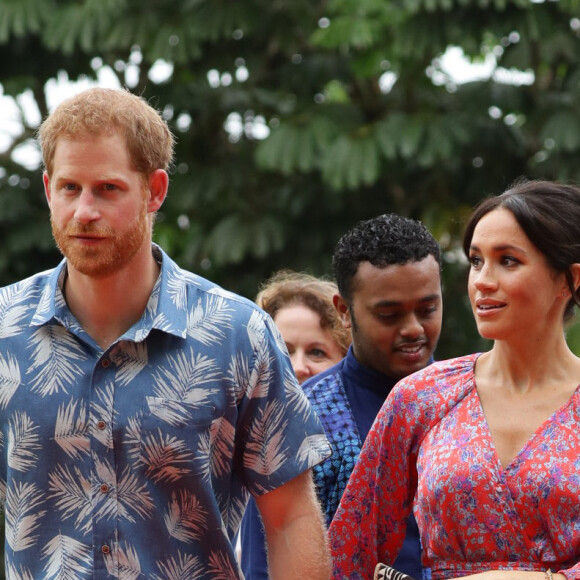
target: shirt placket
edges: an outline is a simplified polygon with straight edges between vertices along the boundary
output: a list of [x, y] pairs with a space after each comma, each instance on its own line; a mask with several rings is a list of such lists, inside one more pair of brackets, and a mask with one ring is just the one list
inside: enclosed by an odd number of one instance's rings
[[118, 577], [118, 507], [115, 453], [113, 441], [113, 428], [114, 414], [113, 405], [114, 397], [105, 395], [106, 386], [115, 388], [116, 366], [107, 352], [98, 359], [93, 372], [91, 395], [90, 420], [93, 432], [92, 443], [91, 499], [92, 505], [94, 578]]

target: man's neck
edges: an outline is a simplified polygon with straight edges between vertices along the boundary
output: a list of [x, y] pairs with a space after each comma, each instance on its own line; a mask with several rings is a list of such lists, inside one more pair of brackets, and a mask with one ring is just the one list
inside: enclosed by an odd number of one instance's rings
[[68, 273], [63, 286], [63, 294], [70, 310], [87, 333], [88, 333], [104, 351], [140, 319], [146, 307], [153, 288], [160, 272], [160, 266], [150, 254], [145, 264], [138, 267], [134, 265], [105, 278], [95, 278], [84, 275], [68, 265]]

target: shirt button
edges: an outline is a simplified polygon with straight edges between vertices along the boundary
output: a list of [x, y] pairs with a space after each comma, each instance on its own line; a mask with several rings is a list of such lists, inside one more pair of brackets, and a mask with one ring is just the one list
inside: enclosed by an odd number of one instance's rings
[[106, 422], [101, 420], [97, 422], [97, 428], [100, 430], [104, 430], [106, 427]]
[[102, 553], [105, 554], [109, 554], [110, 552], [110, 547], [107, 545], [103, 545], [101, 548]]
[[109, 490], [109, 486], [106, 484], [102, 484], [100, 487], [100, 491], [103, 493], [107, 493]]
[[101, 364], [103, 368], [108, 368], [110, 364], [110, 361], [107, 359], [102, 359]]

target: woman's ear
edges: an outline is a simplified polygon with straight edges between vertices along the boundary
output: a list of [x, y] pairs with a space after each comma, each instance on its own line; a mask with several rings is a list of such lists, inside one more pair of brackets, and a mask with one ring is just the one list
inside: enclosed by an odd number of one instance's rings
[[576, 295], [578, 295], [578, 290], [580, 286], [580, 263], [575, 263], [570, 266], [569, 270], [572, 277], [573, 285], [573, 286], [576, 291]]

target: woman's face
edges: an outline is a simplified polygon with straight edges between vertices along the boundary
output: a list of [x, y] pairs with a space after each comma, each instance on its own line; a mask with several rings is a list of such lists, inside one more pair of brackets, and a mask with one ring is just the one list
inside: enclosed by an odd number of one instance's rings
[[345, 355], [334, 340], [330, 330], [323, 329], [320, 324], [320, 316], [308, 307], [298, 304], [283, 307], [276, 313], [274, 320], [286, 344], [294, 371], [300, 384], [309, 378], [337, 363]]
[[564, 308], [569, 297], [565, 276], [549, 267], [544, 256], [530, 241], [511, 212], [503, 208], [498, 208], [483, 216], [475, 228], [469, 251], [470, 268], [468, 286], [469, 297], [479, 332], [484, 338], [503, 340], [526, 337], [539, 337], [557, 324], [562, 325]]

